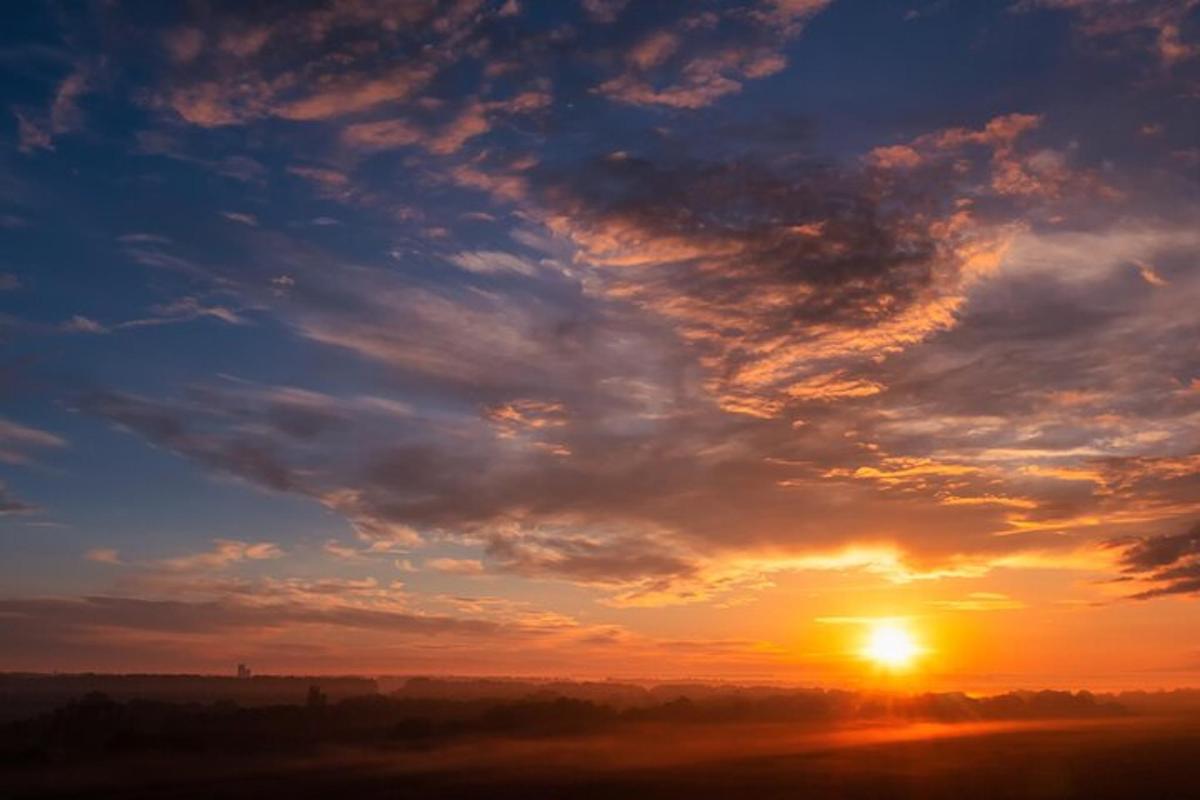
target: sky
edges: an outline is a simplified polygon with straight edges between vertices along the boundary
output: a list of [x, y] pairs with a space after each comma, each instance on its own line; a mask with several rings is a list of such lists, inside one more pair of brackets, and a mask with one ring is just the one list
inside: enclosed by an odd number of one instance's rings
[[855, 684], [880, 680], [855, 654], [865, 631], [882, 618], [909, 628], [925, 653], [907, 681], [928, 687], [1153, 687], [1200, 683], [1200, 4], [1197, 0], [754, 0], [736, 3], [615, 0], [228, 2], [7, 2], [0, 16], [0, 670], [231, 672], [238, 660], [266, 672], [689, 678]]

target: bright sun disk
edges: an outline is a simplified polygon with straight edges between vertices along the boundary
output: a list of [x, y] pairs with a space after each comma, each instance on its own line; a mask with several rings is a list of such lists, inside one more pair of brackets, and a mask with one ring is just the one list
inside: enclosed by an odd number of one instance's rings
[[861, 652], [863, 657], [881, 666], [893, 669], [907, 667], [923, 650], [910, 633], [904, 628], [893, 623], [880, 623], [873, 627]]

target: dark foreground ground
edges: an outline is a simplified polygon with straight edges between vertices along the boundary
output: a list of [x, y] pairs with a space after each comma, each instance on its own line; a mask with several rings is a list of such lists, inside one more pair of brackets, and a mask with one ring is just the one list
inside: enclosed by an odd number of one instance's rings
[[426, 748], [403, 745], [327, 748], [304, 755], [129, 755], [83, 764], [11, 768], [0, 772], [0, 797], [145, 798], [461, 798], [613, 798], [653, 800], [657, 798], [899, 798], [991, 800], [995, 798], [1125, 798], [1141, 800], [1200, 797], [1200, 720], [1134, 717], [1118, 719], [929, 723], [847, 723], [835, 727], [773, 723], [680, 724], [647, 722], [604, 733], [545, 738], [477, 736]]

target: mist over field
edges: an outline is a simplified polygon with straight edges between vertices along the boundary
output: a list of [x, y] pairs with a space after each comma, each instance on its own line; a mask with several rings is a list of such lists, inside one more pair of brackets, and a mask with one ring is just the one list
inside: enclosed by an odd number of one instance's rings
[[1172, 786], [1172, 771], [1200, 753], [1200, 692], [1123, 693], [1112, 695], [1057, 691], [1023, 692], [983, 697], [702, 684], [653, 685], [432, 678], [388, 679], [400, 686], [386, 693], [357, 694], [375, 680], [356, 678], [261, 677], [244, 680], [190, 676], [5, 676], [0, 679], [2, 705], [58, 702], [64, 694], [90, 686], [90, 692], [29, 718], [0, 724], [0, 777], [16, 797], [318, 797], [345, 790], [362, 797], [582, 797], [724, 797], [745, 791], [782, 796], [803, 787], [817, 797], [954, 796], [976, 781], [976, 797], [1129, 797], [1132, 790], [1117, 770], [1158, 777], [1141, 788]]

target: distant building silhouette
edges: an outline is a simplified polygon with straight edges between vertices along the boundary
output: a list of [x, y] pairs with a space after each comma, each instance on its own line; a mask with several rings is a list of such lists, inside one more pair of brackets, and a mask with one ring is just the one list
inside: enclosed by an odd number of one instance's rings
[[237, 668], [237, 677], [241, 679], [247, 679], [251, 677], [251, 669], [244, 663], [238, 663]]

